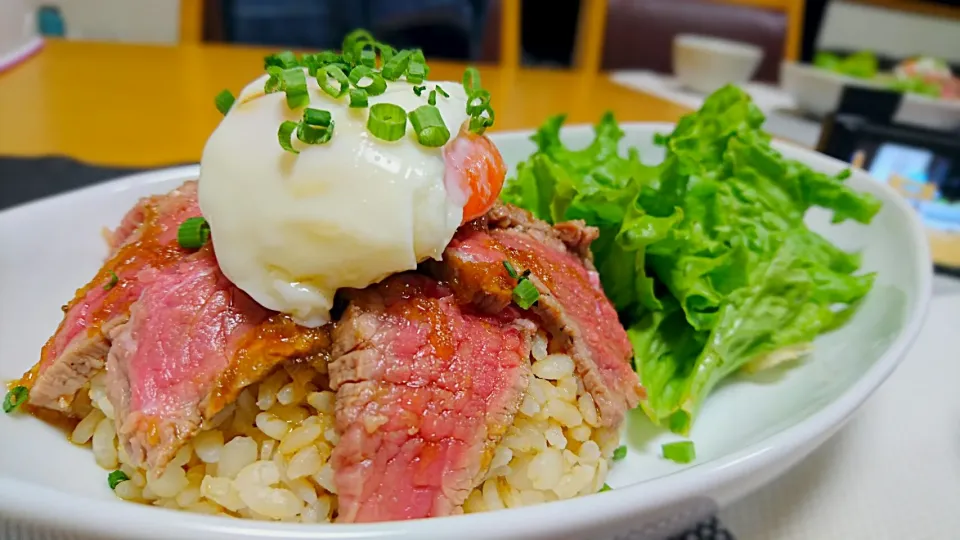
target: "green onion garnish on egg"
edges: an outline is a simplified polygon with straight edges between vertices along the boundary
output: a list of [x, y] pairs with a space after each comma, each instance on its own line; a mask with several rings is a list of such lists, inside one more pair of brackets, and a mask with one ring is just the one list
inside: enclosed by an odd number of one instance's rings
[[410, 57], [410, 64], [407, 68], [407, 82], [418, 84], [422, 83], [430, 73], [430, 66], [427, 65], [427, 60], [423, 55], [423, 51], [417, 48]]
[[539, 292], [531, 281], [525, 277], [521, 277], [513, 292], [512, 296], [515, 303], [522, 309], [528, 309], [538, 301], [539, 297]]
[[624, 444], [614, 450], [612, 457], [613, 461], [617, 461], [621, 460], [625, 458], [627, 454], [627, 448]]
[[272, 54], [264, 58], [264, 70], [271, 66], [275, 66], [286, 69], [300, 65], [295, 55], [292, 51], [283, 51], [278, 53]]
[[479, 71], [473, 67], [468, 67], [463, 74], [462, 83], [468, 95], [477, 90], [481, 90], [480, 77]]
[[[374, 96], [382, 94], [386, 91], [387, 84], [383, 77], [371, 68], [366, 66], [357, 66], [351, 70], [348, 79], [356, 87], [365, 91], [370, 96]], [[370, 81], [364, 85], [360, 83], [366, 79]]]
[[[316, 77], [319, 85], [324, 92], [334, 98], [339, 98], [346, 94], [349, 89], [350, 82], [348, 77], [340, 67], [333, 64], [329, 64], [318, 69]], [[335, 86], [329, 79], [333, 79], [339, 86]]]
[[371, 48], [364, 48], [360, 51], [359, 64], [366, 67], [373, 68], [376, 66], [376, 57], [377, 55], [375, 50]]
[[428, 98], [428, 104], [432, 106], [436, 105], [437, 92], [434, 90], [432, 90], [429, 95]]
[[303, 56], [303, 64], [307, 67], [309, 76], [316, 77], [318, 70], [323, 67], [329, 65], [336, 65], [345, 64], [341, 56], [332, 51], [322, 51], [322, 52]]
[[287, 151], [296, 154], [300, 154], [299, 150], [296, 150], [292, 145], [291, 137], [297, 129], [299, 123], [291, 121], [284, 121], [280, 126], [278, 130], [278, 139], [282, 148]]
[[281, 76], [284, 69], [278, 66], [272, 65], [266, 68], [269, 75], [268, 79], [264, 85], [264, 92], [268, 94], [280, 91], [282, 87]]
[[370, 111], [367, 124], [367, 127], [371, 134], [380, 139], [387, 141], [394, 141], [398, 140], [404, 136], [406, 129], [407, 115], [403, 108], [397, 105], [388, 103], [379, 103], [370, 107]]
[[201, 217], [192, 217], [183, 221], [178, 229], [177, 238], [179, 245], [186, 249], [198, 249], [204, 245], [209, 239], [210, 235], [210, 228], [205, 218]]
[[233, 105], [235, 101], [234, 95], [229, 90], [223, 89], [214, 99], [216, 107], [221, 114], [226, 115]]
[[605, 482], [599, 491], [600, 493], [608, 491], [610, 491], [613, 489], [606, 483]]
[[2, 407], [4, 412], [5, 413], [9, 414], [17, 410], [22, 404], [26, 402], [29, 396], [29, 392], [27, 388], [23, 386], [16, 386], [8, 391], [4, 398]]
[[417, 97], [421, 97], [422, 93], [426, 88], [426, 86], [413, 86], [413, 91]]
[[441, 86], [437, 85], [435, 87], [436, 92], [438, 93], [445, 98], [449, 98], [450, 96]]
[[666, 443], [662, 445], [662, 451], [663, 457], [677, 463], [684, 464], [692, 462], [696, 457], [694, 443], [691, 441], [677, 441], [679, 442]]
[[482, 135], [486, 129], [492, 126], [494, 122], [494, 112], [492, 108], [488, 106], [483, 113], [471, 117], [468, 130], [478, 135]]
[[349, 96], [350, 100], [349, 105], [350, 108], [366, 108], [368, 105], [368, 98], [367, 93], [363, 90], [358, 88], [354, 88], [349, 90]]
[[376, 41], [370, 32], [364, 29], [356, 29], [347, 34], [343, 40], [341, 49], [344, 60], [351, 63], [355, 63], [359, 61], [363, 47], [371, 43], [375, 43]]
[[425, 79], [426, 73], [426, 66], [422, 63], [415, 63], [411, 62], [408, 66], [406, 73], [406, 80], [411, 83], [416, 84], [422, 83]]
[[418, 49], [412, 53], [405, 75], [408, 82], [415, 84], [422, 83], [427, 77], [429, 73], [429, 67], [427, 64], [422, 50]]
[[411, 123], [421, 145], [428, 147], [439, 147], [444, 145], [450, 138], [450, 132], [443, 119], [438, 108], [433, 105], [423, 105], [412, 111], [409, 115]]
[[322, 144], [327, 142], [331, 139], [335, 124], [329, 111], [310, 108], [306, 108], [304, 114], [302, 121], [299, 123], [296, 131], [298, 139], [307, 144]]
[[392, 81], [397, 79], [406, 72], [412, 55], [411, 50], [401, 50], [394, 55], [382, 67], [381, 73], [384, 79]]
[[380, 42], [376, 42], [374, 45], [375, 49], [379, 51], [380, 56], [381, 60], [381, 67], [387, 63], [397, 52], [394, 48], [389, 45]]
[[490, 107], [490, 102], [491, 96], [488, 91], [481, 89], [470, 92], [466, 105], [466, 113], [472, 116], [478, 115]]
[[285, 69], [281, 74], [281, 88], [285, 91], [287, 104], [289, 108], [293, 109], [305, 106], [309, 104], [309, 98], [306, 77], [303, 71], [300, 67]]
[[122, 470], [116, 470], [109, 473], [107, 479], [108, 485], [111, 490], [115, 490], [118, 485], [123, 482], [131, 480]]
[[106, 283], [103, 287], [104, 290], [109, 290], [116, 286], [119, 281], [119, 278], [115, 271], [111, 270], [110, 272], [111, 276], [107, 284]]

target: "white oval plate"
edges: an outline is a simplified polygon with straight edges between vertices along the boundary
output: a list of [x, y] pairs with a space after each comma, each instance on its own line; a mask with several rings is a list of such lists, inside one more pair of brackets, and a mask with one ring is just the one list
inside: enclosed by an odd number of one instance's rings
[[[48, 534], [45, 538], [143, 540], [272, 538], [283, 539], [354, 539], [397, 538], [424, 540], [534, 539], [657, 539], [709, 514], [784, 472], [829, 437], [892, 372], [919, 330], [931, 292], [931, 263], [925, 236], [911, 208], [890, 188], [855, 170], [849, 185], [877, 195], [885, 204], [871, 225], [831, 225], [825, 212], [810, 212], [809, 225], [845, 249], [862, 250], [864, 270], [878, 273], [875, 287], [849, 325], [816, 341], [816, 352], [800, 365], [751, 378], [739, 377], [720, 385], [706, 402], [692, 432], [699, 460], [685, 467], [659, 458], [660, 443], [677, 438], [654, 429], [639, 411], [633, 411], [624, 432], [630, 455], [614, 465], [608, 481], [613, 491], [572, 500], [498, 512], [424, 520], [363, 525], [297, 525], [218, 518], [143, 506], [117, 500], [106, 486], [106, 472], [97, 467], [89, 450], [72, 446], [61, 432], [23, 415], [0, 415], [0, 538], [29, 540], [34, 532]], [[60, 321], [60, 307], [99, 267], [105, 251], [100, 228], [114, 226], [141, 195], [165, 192], [199, 173], [196, 165], [140, 174], [0, 212], [0, 306], [0, 379], [15, 379], [37, 359], [39, 349]], [[662, 159], [662, 149], [651, 144], [654, 132], [669, 133], [671, 124], [624, 124], [624, 146], [636, 146], [648, 164]], [[492, 135], [511, 168], [534, 150], [527, 131]], [[846, 164], [802, 148], [776, 142], [782, 153], [827, 173], [838, 173]], [[589, 125], [564, 129], [565, 143], [584, 147], [594, 136]]]

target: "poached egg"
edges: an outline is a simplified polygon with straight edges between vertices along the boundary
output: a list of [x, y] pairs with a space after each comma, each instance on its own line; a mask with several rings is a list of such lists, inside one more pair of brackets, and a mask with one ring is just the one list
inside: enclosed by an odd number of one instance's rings
[[334, 125], [331, 140], [322, 144], [304, 144], [293, 135], [292, 144], [299, 154], [286, 151], [278, 143], [278, 128], [283, 121], [299, 122], [304, 108], [289, 109], [284, 92], [264, 93], [266, 74], [245, 87], [206, 144], [202, 155], [199, 189], [200, 208], [210, 226], [218, 263], [227, 278], [264, 307], [291, 315], [299, 324], [313, 327], [329, 323], [335, 294], [339, 288], [363, 288], [395, 273], [415, 269], [420, 261], [439, 258], [463, 220], [469, 196], [462, 187], [471, 185], [463, 180], [464, 169], [449, 162], [471, 152], [471, 138], [457, 132], [469, 118], [466, 112], [467, 94], [460, 83], [427, 81], [421, 95], [414, 92], [414, 85], [402, 80], [390, 82], [383, 94], [369, 97], [369, 105], [392, 102], [409, 112], [426, 103], [430, 90], [439, 85], [450, 97], [437, 92], [436, 106], [452, 136], [443, 147], [431, 148], [420, 145], [409, 120], [404, 137], [391, 143], [375, 137], [367, 128], [369, 108], [349, 108], [347, 98], [333, 98], [321, 90], [315, 78], [307, 76], [310, 107], [330, 111]]

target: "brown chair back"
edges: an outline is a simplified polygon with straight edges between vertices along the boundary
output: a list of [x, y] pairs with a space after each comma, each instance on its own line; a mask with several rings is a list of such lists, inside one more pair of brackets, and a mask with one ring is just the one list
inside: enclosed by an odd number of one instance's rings
[[779, 65], [783, 59], [788, 20], [784, 11], [744, 5], [697, 0], [609, 0], [601, 64], [603, 70], [645, 69], [666, 73], [672, 73], [672, 40], [679, 33], [694, 33], [747, 42], [760, 46], [764, 51], [764, 58], [755, 78], [766, 81], [776, 81], [779, 76]]

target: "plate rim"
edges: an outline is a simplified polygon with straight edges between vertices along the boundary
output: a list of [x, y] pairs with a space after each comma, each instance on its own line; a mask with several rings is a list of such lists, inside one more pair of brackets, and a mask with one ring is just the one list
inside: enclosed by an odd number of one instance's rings
[[[454, 530], [463, 540], [527, 534], [564, 534], [620, 523], [647, 510], [662, 509], [748, 476], [751, 471], [774, 470], [777, 464], [794, 459], [789, 468], [833, 434], [895, 370], [918, 335], [924, 322], [932, 292], [932, 265], [918, 264], [917, 301], [900, 332], [876, 362], [831, 402], [798, 423], [785, 427], [738, 451], [643, 482], [592, 495], [526, 507], [455, 516], [368, 524], [302, 524], [267, 522], [197, 514], [135, 504], [124, 501], [79, 496], [0, 475], [0, 513], [9, 521], [31, 523], [77, 534], [105, 535], [111, 538], [131, 532], [116, 530], [116, 511], [124, 512], [122, 523], [134, 525], [150, 538], [177, 539], [186, 534], [205, 534], [207, 538], [373, 539], [390, 538], [443, 538]], [[59, 204], [79, 196], [95, 196], [101, 192], [121, 193], [146, 183], [161, 183], [198, 177], [199, 164], [140, 172], [22, 204], [0, 211], [0, 224], [7, 216], [28, 212], [38, 205]], [[925, 230], [908, 203], [885, 183], [873, 181], [856, 186], [879, 196], [885, 205], [906, 216], [919, 260], [931, 260]], [[793, 143], [775, 140], [773, 146], [791, 160], [801, 156], [833, 169], [850, 165]], [[671, 131], [675, 124], [663, 122], [619, 122], [622, 131]], [[493, 139], [527, 139], [536, 130], [526, 129], [490, 133]], [[571, 124], [562, 127], [561, 135], [594, 129], [591, 124]], [[869, 179], [866, 172], [858, 169], [852, 180]]]

